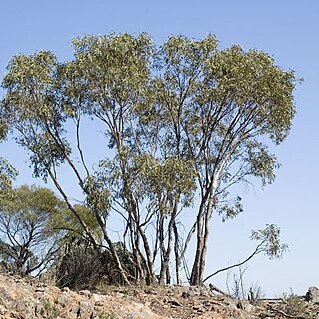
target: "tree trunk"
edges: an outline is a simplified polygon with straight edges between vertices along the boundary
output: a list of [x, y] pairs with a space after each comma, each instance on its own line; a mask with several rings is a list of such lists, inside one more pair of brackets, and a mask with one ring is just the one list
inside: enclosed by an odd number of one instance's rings
[[129, 239], [133, 256], [133, 262], [135, 266], [134, 272], [135, 272], [134, 276], [137, 283], [143, 282], [144, 284], [145, 278], [145, 274], [143, 265], [145, 265], [146, 261], [144, 257], [139, 248], [140, 246], [140, 236], [136, 232], [134, 229], [133, 221], [132, 216], [129, 215], [127, 220], [127, 224], [124, 237], [124, 242], [126, 242], [125, 238], [128, 231], [129, 237]]
[[125, 271], [122, 266], [122, 264], [115, 248], [112, 241], [111, 241], [110, 237], [109, 237], [104, 224], [101, 218], [97, 212], [95, 215], [98, 222], [103, 233], [103, 236], [108, 245], [114, 262], [118, 269], [124, 284], [129, 285], [130, 285], [130, 281], [128, 279]]
[[172, 227], [170, 227], [169, 232], [168, 240], [167, 244], [167, 248], [165, 252], [164, 257], [161, 263], [161, 267], [160, 274], [159, 284], [163, 285], [164, 283], [168, 284], [170, 280], [170, 276], [169, 267], [170, 256], [173, 244]]
[[139, 225], [139, 231], [143, 241], [145, 253], [146, 253], [147, 267], [147, 274], [146, 283], [150, 285], [156, 283], [157, 280], [156, 279], [154, 272], [154, 267], [152, 259], [152, 253], [148, 242], [147, 237], [145, 233], [141, 228]]
[[205, 216], [204, 227], [204, 234], [203, 243], [199, 267], [199, 280], [201, 286], [203, 284], [205, 267], [206, 263], [207, 248], [209, 235], [209, 225], [212, 215], [212, 207], [211, 203], [208, 208], [208, 210]]
[[197, 217], [197, 245], [195, 259], [193, 265], [190, 281], [190, 285], [196, 285], [201, 286], [203, 283], [207, 251], [207, 247], [209, 232], [209, 225], [212, 215], [213, 206], [214, 202], [214, 196], [210, 191], [210, 196], [204, 198], [200, 206], [199, 213]]
[[201, 258], [203, 243], [203, 235], [202, 222], [202, 218], [204, 207], [204, 203], [202, 202], [200, 206], [199, 211], [197, 218], [196, 225], [197, 240], [196, 247], [195, 259], [194, 260], [190, 278], [189, 281], [190, 285], [194, 286], [199, 285], [201, 284], [200, 279], [200, 266]]
[[164, 254], [163, 259], [161, 264], [160, 277], [159, 283], [162, 284], [169, 284], [171, 279], [171, 276], [169, 268], [170, 257], [173, 246], [174, 240], [174, 226], [177, 210], [177, 206], [176, 202], [174, 205], [172, 202], [173, 208], [172, 206], [170, 220], [168, 226], [168, 233], [167, 246], [166, 250], [164, 247]]
[[178, 229], [176, 224], [176, 220], [175, 219], [173, 224], [174, 236], [174, 244], [175, 262], [176, 281], [177, 286], [182, 284], [181, 267], [181, 258], [180, 253]]

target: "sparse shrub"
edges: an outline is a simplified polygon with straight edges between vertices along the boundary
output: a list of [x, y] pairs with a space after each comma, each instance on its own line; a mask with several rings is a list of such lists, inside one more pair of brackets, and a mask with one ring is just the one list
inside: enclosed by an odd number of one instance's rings
[[99, 254], [92, 247], [88, 245], [79, 244], [78, 246], [73, 247], [66, 254], [62, 256], [56, 268], [55, 275], [56, 284], [60, 287], [68, 287], [72, 289], [80, 289], [89, 288], [102, 278], [102, 265]]
[[50, 319], [54, 319], [58, 317], [60, 314], [60, 310], [56, 305], [51, 303], [52, 302], [46, 301], [43, 306], [43, 307], [40, 312], [40, 314], [46, 318]]
[[[53, 272], [56, 283], [59, 287], [68, 287], [75, 290], [82, 289], [91, 289], [96, 287], [101, 282], [114, 285], [124, 284], [121, 280], [121, 276], [118, 271], [109, 251], [97, 250], [87, 241], [79, 239], [75, 240], [74, 239], [67, 243], [65, 250], [60, 259], [54, 266]], [[125, 265], [127, 272], [132, 274], [134, 268], [130, 258], [130, 253], [126, 251], [121, 243], [115, 243], [114, 245], [117, 250], [118, 255], [123, 265]]]
[[[243, 299], [247, 299], [252, 302], [258, 301], [260, 299], [264, 297], [264, 294], [261, 288], [258, 284], [259, 283], [251, 284], [248, 288], [244, 282], [244, 275], [248, 268], [247, 264], [245, 268], [241, 266], [238, 269], [238, 273], [233, 273], [229, 272], [227, 276], [227, 287], [229, 294], [233, 296], [234, 298]], [[229, 277], [232, 273], [232, 281], [229, 285]]]
[[294, 316], [296, 317], [301, 316], [305, 313], [307, 306], [306, 301], [305, 303], [304, 298], [297, 295], [292, 292], [288, 295], [284, 293], [283, 302], [283, 311], [290, 316]]

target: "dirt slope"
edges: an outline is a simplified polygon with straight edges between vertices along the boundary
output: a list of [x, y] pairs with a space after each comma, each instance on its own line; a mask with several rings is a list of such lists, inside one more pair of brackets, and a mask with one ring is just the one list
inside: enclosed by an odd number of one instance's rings
[[206, 319], [211, 318], [218, 319], [235, 318], [239, 319], [258, 318], [318, 318], [319, 309], [315, 302], [307, 302], [299, 298], [289, 305], [289, 301], [264, 301], [257, 303], [242, 302], [225, 296], [214, 296], [208, 288], [186, 287], [104, 287], [98, 294], [86, 290], [75, 292], [67, 288], [61, 289], [53, 286], [49, 286], [34, 279], [27, 279], [8, 275], [0, 274], [0, 318], [4, 319], [15, 318], [21, 319], [64, 318], [113, 319], [156, 319], [173, 318], [180, 319], [195, 318]]

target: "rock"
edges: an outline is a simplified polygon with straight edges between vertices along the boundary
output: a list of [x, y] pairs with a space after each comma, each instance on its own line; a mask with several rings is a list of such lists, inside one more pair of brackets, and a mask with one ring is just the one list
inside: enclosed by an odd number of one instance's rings
[[0, 305], [0, 315], [5, 315], [3, 314], [7, 313], [7, 309], [2, 305]]
[[104, 302], [102, 301], [96, 301], [95, 304], [95, 306], [100, 307], [104, 305]]
[[190, 286], [188, 289], [189, 296], [192, 297], [200, 296], [200, 288], [197, 286]]
[[81, 309], [79, 305], [73, 305], [70, 311], [72, 314], [76, 314], [78, 317], [81, 313]]
[[91, 302], [87, 301], [80, 301], [79, 305], [81, 309], [81, 311], [86, 312], [92, 312], [93, 310], [93, 306]]
[[[212, 296], [206, 288], [182, 286], [126, 287], [116, 287], [108, 286], [108, 293], [103, 295], [85, 290], [79, 292], [73, 291], [67, 288], [61, 289], [49, 285], [45, 286], [31, 278], [23, 279], [17, 279], [13, 276], [4, 276], [0, 274], [0, 319], [54, 319], [99, 319], [103, 318], [134, 319], [165, 319], [169, 318], [182, 319], [188, 318], [209, 319], [236, 319], [278, 318], [279, 313], [272, 309], [278, 309], [287, 312], [287, 304], [281, 300], [261, 300], [256, 304], [226, 296]], [[302, 318], [314, 318], [319, 311], [319, 289], [311, 286], [307, 294], [308, 303], [298, 298], [306, 308], [300, 312]]]
[[147, 294], [156, 295], [157, 294], [156, 290], [148, 288], [149, 289], [144, 289], [144, 292]]
[[136, 313], [132, 313], [134, 312], [130, 313], [129, 313], [125, 319], [135, 319], [140, 318], [140, 314]]
[[246, 301], [244, 302], [242, 302], [242, 309], [247, 312], [250, 313], [254, 312], [256, 311], [256, 307], [252, 304]]
[[187, 291], [183, 291], [182, 294], [182, 298], [187, 299], [190, 297], [190, 293]]
[[105, 298], [104, 296], [99, 294], [93, 293], [91, 297], [91, 300], [96, 303], [102, 303], [103, 305]]
[[62, 307], [66, 307], [67, 303], [68, 305], [69, 300], [69, 296], [67, 294], [64, 294], [60, 295], [57, 299], [57, 304], [61, 305]]
[[314, 303], [319, 303], [319, 289], [316, 287], [310, 287], [307, 292], [305, 297], [306, 301], [308, 301]]
[[180, 307], [183, 305], [175, 299], [171, 299], [171, 300], [166, 301], [173, 306], [177, 306]]
[[[0, 274], [0, 318], [3, 319], [36, 319], [54, 318], [73, 319], [77, 318], [92, 319], [104, 318], [104, 314], [113, 314], [120, 318], [125, 318], [121, 315], [129, 308], [128, 312], [142, 313], [143, 305], [124, 300], [123, 298], [94, 294], [87, 290], [83, 290], [79, 292], [72, 291], [68, 288], [60, 289], [56, 287], [40, 283], [36, 280], [31, 278], [25, 278], [21, 279], [13, 276], [7, 276]], [[154, 314], [149, 307], [146, 308], [151, 319]], [[155, 318], [163, 318], [155, 315]]]
[[91, 297], [92, 294], [91, 293], [89, 290], [80, 290], [78, 293], [81, 295], [83, 295], [87, 297]]

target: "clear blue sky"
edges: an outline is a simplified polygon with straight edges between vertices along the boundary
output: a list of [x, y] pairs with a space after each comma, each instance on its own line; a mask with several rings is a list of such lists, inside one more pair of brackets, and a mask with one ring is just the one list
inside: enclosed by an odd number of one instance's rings
[[[12, 55], [19, 53], [32, 53], [41, 49], [53, 50], [62, 60], [70, 58], [72, 53], [70, 41], [73, 37], [85, 34], [106, 34], [112, 31], [133, 33], [148, 32], [158, 44], [172, 34], [181, 34], [194, 38], [199, 38], [211, 33], [217, 36], [223, 48], [237, 42], [246, 49], [255, 48], [265, 51], [274, 57], [280, 67], [296, 70], [297, 76], [305, 78], [303, 84], [298, 86], [294, 96], [298, 111], [291, 134], [285, 143], [275, 150], [282, 165], [274, 184], [262, 191], [258, 185], [244, 194], [245, 212], [234, 220], [222, 224], [216, 219], [213, 226], [208, 265], [208, 272], [237, 261], [248, 254], [254, 247], [248, 239], [251, 229], [261, 228], [267, 223], [275, 223], [282, 227], [282, 240], [289, 244], [290, 250], [281, 261], [269, 261], [264, 257], [259, 257], [249, 265], [246, 277], [247, 285], [257, 282], [268, 295], [279, 295], [284, 291], [289, 292], [291, 287], [295, 293], [304, 294], [310, 285], [319, 286], [319, 253], [317, 247], [319, 240], [319, 216], [318, 212], [319, 182], [318, 157], [319, 153], [318, 111], [319, 71], [319, 44], [318, 40], [319, 24], [319, 2], [315, 0], [302, 1], [284, 0], [255, 1], [257, 0], [209, 1], [154, 1], [59, 0], [51, 1], [35, 0], [23, 1], [12, 0], [0, 2], [0, 78], [4, 75], [6, 66]], [[33, 183], [29, 170], [25, 168], [23, 153], [19, 152], [10, 142], [0, 146], [1, 156], [7, 157], [19, 169], [21, 174], [18, 183], [26, 182]], [[225, 285], [225, 275], [215, 278], [214, 283], [222, 287]]]

